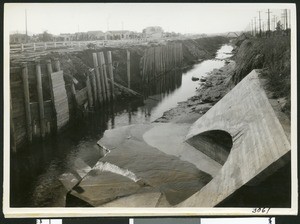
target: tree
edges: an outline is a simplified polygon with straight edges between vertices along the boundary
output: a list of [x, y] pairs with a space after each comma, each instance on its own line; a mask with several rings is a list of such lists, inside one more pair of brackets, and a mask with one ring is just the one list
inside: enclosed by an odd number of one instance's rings
[[278, 21], [276, 27], [276, 31], [280, 32], [281, 31], [283, 30], [283, 26], [280, 21]]
[[53, 35], [49, 33], [46, 31], [44, 31], [41, 36], [41, 41], [45, 42], [52, 41], [53, 41]]

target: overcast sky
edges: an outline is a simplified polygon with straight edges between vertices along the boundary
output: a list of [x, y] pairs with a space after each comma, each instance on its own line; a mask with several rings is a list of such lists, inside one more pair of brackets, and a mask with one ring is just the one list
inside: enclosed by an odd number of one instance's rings
[[30, 4], [20, 3], [15, 4], [5, 4], [5, 22], [10, 33], [17, 31], [21, 33], [25, 31], [25, 8], [27, 12], [28, 30], [31, 33], [40, 33], [47, 30], [48, 32], [53, 34], [83, 32], [94, 30], [100, 30], [104, 31], [111, 30], [129, 30], [141, 32], [144, 27], [159, 25], [166, 31], [171, 31], [183, 33], [215, 33], [233, 31], [244, 31], [249, 25], [254, 16], [258, 17], [258, 11], [262, 10], [261, 17], [264, 22], [267, 18], [267, 9], [270, 8], [272, 13], [280, 17], [281, 11], [287, 5], [269, 4], [234, 4], [230, 3], [224, 4], [182, 3], [117, 3], [88, 3], [71, 4], [51, 3], [47, 4], [37, 3]]

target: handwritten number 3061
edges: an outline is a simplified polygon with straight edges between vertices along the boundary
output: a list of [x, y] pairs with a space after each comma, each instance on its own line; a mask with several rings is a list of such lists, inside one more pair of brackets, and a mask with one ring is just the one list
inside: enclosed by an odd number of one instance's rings
[[268, 213], [270, 209], [271, 208], [254, 208], [252, 211], [252, 213], [263, 213], [268, 214]]

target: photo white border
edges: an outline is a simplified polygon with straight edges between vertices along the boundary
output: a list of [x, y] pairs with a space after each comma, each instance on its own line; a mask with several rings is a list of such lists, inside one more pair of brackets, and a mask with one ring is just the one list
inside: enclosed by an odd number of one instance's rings
[[[10, 130], [10, 98], [9, 70], [10, 66], [9, 47], [9, 33], [7, 25], [7, 4], [22, 4], [20, 3], [6, 3], [4, 6], [4, 66], [3, 78], [4, 96], [3, 102], [4, 114], [3, 126], [4, 124], [3, 139], [4, 146], [3, 151], [3, 212], [6, 218], [22, 218], [26, 217], [30, 218], [57, 217], [119, 217], [164, 216], [198, 216], [202, 215], [209, 216], [263, 216], [286, 215], [296, 215], [298, 211], [298, 200], [297, 159], [297, 58], [296, 51], [297, 47], [296, 16], [296, 5], [293, 3], [230, 3], [233, 7], [247, 7], [254, 4], [262, 7], [277, 8], [285, 8], [291, 10], [291, 95], [291, 122], [291, 173], [292, 180], [291, 187], [291, 208], [271, 208], [268, 214], [256, 213], [252, 213], [253, 208], [204, 208], [200, 207], [184, 208], [78, 208], [11, 208], [9, 200], [10, 190]], [[194, 4], [203, 4], [213, 5], [217, 7], [228, 6], [228, 3], [191, 3]], [[161, 4], [178, 4], [176, 3], [158, 3]], [[49, 3], [52, 4], [62, 4], [60, 3]], [[78, 3], [81, 4], [91, 4], [89, 3]], [[74, 4], [72, 3], [63, 3], [66, 4]], [[104, 3], [107, 4], [114, 4], [112, 3]]]

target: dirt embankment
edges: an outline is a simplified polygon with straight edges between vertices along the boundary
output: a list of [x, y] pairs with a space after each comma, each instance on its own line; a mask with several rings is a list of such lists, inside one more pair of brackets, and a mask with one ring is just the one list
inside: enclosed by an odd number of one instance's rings
[[211, 72], [207, 74], [205, 78], [200, 79], [199, 83], [199, 87], [196, 92], [195, 96], [191, 97], [187, 101], [179, 102], [177, 107], [171, 109], [165, 112], [162, 117], [156, 120], [155, 122], [164, 122], [187, 123], [192, 123], [204, 114], [217, 102], [232, 88], [231, 78], [234, 72], [236, 62], [227, 60], [228, 63], [220, 69], [215, 69]]
[[262, 83], [273, 107], [277, 113], [281, 113], [280, 117], [290, 116], [290, 41], [288, 36], [277, 36], [266, 39], [249, 38], [242, 36], [233, 41], [235, 45], [233, 52], [235, 53], [230, 62], [220, 69], [216, 69], [207, 75], [206, 79], [199, 80], [199, 87], [195, 95], [186, 101], [179, 103], [177, 107], [165, 112], [162, 117], [156, 120], [156, 122], [188, 122], [192, 123], [205, 113], [239, 82], [254, 69], [260, 69]]

